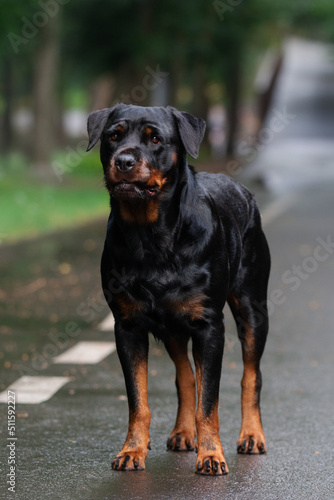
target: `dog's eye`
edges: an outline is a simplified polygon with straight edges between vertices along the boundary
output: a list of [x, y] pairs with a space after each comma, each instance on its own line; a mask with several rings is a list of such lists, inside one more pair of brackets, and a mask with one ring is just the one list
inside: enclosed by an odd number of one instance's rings
[[118, 133], [114, 133], [110, 136], [110, 140], [114, 142], [118, 140], [119, 136], [119, 135]]
[[155, 144], [156, 144], [160, 143], [160, 139], [156, 136], [154, 136], [151, 138], [151, 142]]

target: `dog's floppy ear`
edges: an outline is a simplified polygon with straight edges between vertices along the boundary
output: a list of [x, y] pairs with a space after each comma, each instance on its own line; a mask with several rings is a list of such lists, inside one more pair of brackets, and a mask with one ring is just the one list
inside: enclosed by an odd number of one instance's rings
[[89, 142], [86, 152], [93, 148], [100, 138], [107, 121], [110, 115], [116, 107], [112, 108], [107, 108], [97, 111], [92, 112], [88, 117], [87, 124], [87, 129], [89, 138]]
[[191, 157], [196, 158], [198, 157], [199, 147], [203, 139], [205, 131], [206, 125], [205, 121], [190, 114], [186, 112], [181, 112], [176, 109], [172, 107], [169, 107], [173, 114], [176, 119], [180, 136], [183, 144], [186, 151]]

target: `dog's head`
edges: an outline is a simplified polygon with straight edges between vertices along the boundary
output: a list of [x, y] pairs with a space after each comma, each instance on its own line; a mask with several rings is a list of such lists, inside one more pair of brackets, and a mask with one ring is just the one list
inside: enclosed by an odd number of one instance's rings
[[178, 167], [185, 152], [196, 159], [205, 129], [205, 122], [201, 119], [171, 107], [145, 107], [119, 104], [114, 107], [105, 109], [91, 113], [88, 118], [88, 129], [89, 139], [88, 152], [101, 138], [101, 161], [103, 165], [106, 185], [111, 196], [117, 199], [130, 201], [155, 199], [164, 189], [173, 171]]

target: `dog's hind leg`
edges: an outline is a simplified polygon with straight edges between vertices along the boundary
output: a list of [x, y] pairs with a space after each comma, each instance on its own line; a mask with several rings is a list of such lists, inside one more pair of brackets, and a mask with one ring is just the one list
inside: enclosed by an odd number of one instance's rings
[[178, 399], [178, 411], [175, 426], [167, 441], [167, 449], [174, 451], [193, 451], [195, 447], [195, 409], [196, 403], [195, 384], [195, 380], [187, 353], [188, 340], [181, 340], [171, 336], [165, 343], [166, 348], [176, 367], [176, 384]]
[[268, 248], [263, 234], [260, 229], [255, 238], [251, 238], [246, 246], [242, 267], [242, 278], [229, 296], [228, 302], [236, 322], [239, 338], [241, 342], [244, 368], [241, 384], [242, 390], [241, 402], [242, 410], [242, 424], [237, 446], [238, 453], [258, 454], [266, 452], [266, 443], [261, 421], [260, 408], [260, 396], [262, 381], [260, 367], [260, 362], [264, 349], [268, 331], [267, 292], [267, 285], [269, 273], [270, 259]]

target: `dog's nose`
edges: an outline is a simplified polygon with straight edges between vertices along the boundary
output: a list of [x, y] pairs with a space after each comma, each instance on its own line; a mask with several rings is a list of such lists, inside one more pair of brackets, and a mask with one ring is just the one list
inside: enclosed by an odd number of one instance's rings
[[122, 172], [127, 172], [131, 170], [135, 165], [136, 164], [136, 160], [132, 154], [126, 153], [120, 153], [115, 159], [115, 164], [118, 170]]

